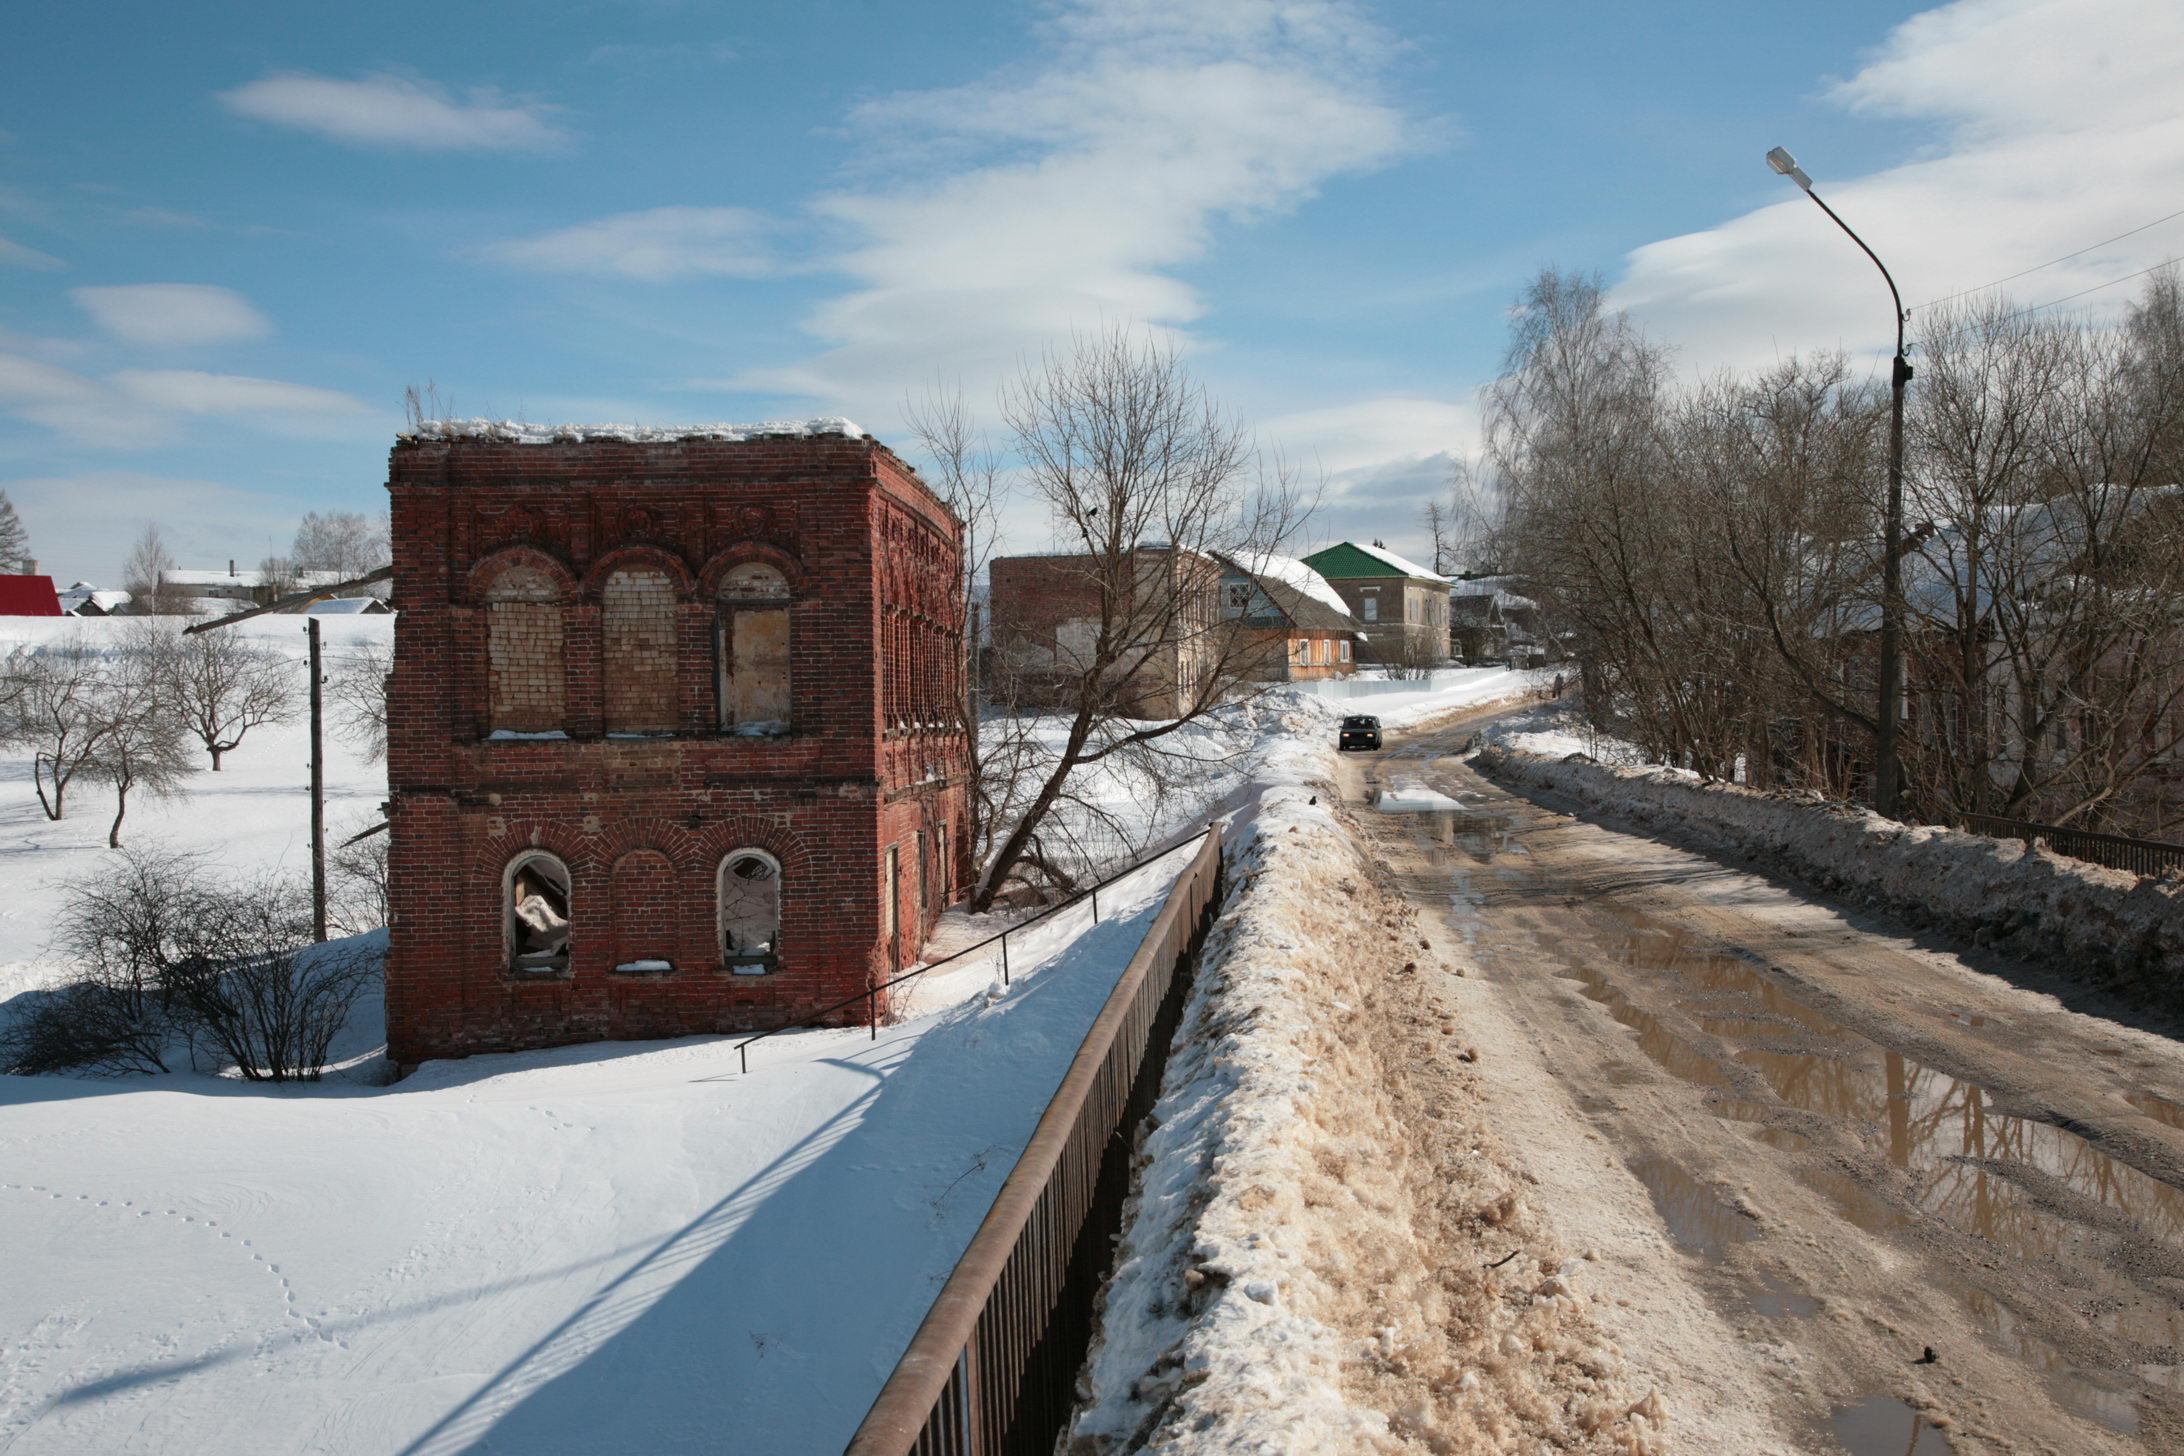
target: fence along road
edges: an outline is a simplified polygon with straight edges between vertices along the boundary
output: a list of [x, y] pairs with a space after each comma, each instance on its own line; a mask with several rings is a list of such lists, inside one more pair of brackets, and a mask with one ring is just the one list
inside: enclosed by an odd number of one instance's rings
[[1095, 1303], [1129, 1187], [1135, 1128], [1154, 1101], [1199, 948], [1220, 901], [1223, 875], [1219, 826], [1209, 829], [1098, 1016], [993, 1205], [846, 1451], [853, 1456], [1047, 1456], [1072, 1406], [1075, 1377], [1089, 1345]]

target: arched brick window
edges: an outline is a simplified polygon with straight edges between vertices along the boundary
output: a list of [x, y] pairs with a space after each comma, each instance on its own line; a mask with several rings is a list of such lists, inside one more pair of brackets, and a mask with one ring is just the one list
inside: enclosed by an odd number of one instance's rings
[[485, 588], [489, 670], [488, 703], [491, 732], [538, 733], [560, 731], [563, 726], [565, 695], [563, 617], [559, 591], [550, 574], [534, 565], [512, 564], [501, 569]]
[[779, 862], [761, 849], [741, 849], [732, 852], [722, 861], [718, 885], [719, 927], [723, 962], [739, 973], [759, 973], [771, 969], [778, 958], [782, 905], [782, 876]]
[[716, 650], [719, 723], [722, 732], [748, 736], [780, 735], [790, 731], [790, 616], [787, 581], [779, 570], [765, 563], [747, 562], [731, 568], [722, 578], [718, 592]]
[[564, 862], [548, 853], [532, 851], [510, 862], [504, 881], [503, 916], [504, 949], [511, 974], [559, 974], [569, 967], [572, 907], [570, 874]]
[[605, 731], [612, 734], [651, 735], [672, 733], [676, 726], [675, 587], [667, 572], [656, 567], [633, 565], [617, 568], [607, 577], [601, 591], [605, 700]]

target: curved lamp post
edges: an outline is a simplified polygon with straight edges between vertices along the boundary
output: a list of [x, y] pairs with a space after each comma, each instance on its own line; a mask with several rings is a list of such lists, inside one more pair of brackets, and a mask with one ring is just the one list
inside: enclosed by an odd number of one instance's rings
[[1874, 262], [1887, 284], [1894, 304], [1896, 344], [1891, 381], [1891, 414], [1885, 519], [1876, 758], [1875, 809], [1885, 817], [1900, 818], [1900, 768], [1898, 736], [1902, 697], [1901, 631], [1904, 612], [1902, 577], [1904, 414], [1905, 386], [1914, 374], [1904, 351], [1905, 310], [1892, 276], [1872, 249], [1815, 192], [1810, 178], [1784, 148], [1776, 147], [1767, 153], [1766, 162], [1776, 172], [1791, 179]]

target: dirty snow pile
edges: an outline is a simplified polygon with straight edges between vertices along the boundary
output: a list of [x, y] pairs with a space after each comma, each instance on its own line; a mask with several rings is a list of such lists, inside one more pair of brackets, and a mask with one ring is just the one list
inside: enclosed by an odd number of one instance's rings
[[1562, 761], [1491, 745], [1474, 760], [1486, 772], [1566, 793], [1643, 824], [1696, 831], [1815, 884], [1884, 907], [1894, 916], [2018, 954], [2063, 963], [2082, 973], [2177, 1005], [2176, 975], [2184, 966], [2184, 881], [2140, 876], [2024, 845], [1934, 826], [1907, 826], [1853, 805], [1793, 793], [1711, 784], [1665, 770]]
[[1385, 887], [1336, 805], [1330, 736], [1305, 719], [1267, 754], [1233, 845], [1233, 896], [1209, 941], [1141, 1158], [1140, 1182], [1066, 1449], [1073, 1456], [1142, 1451], [1163, 1453], [1652, 1452], [1663, 1437], [1659, 1400], [1633, 1397], [1591, 1317], [1584, 1261], [1565, 1257], [1527, 1203], [1529, 1182], [1485, 1126], [1460, 1027], [1434, 989], [1439, 976], [1467, 969], [1454, 947], [1430, 945], [1408, 904]]

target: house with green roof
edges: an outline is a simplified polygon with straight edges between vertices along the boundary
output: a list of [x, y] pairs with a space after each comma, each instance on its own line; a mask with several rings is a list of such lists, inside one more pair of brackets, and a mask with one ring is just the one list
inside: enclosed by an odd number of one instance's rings
[[1368, 662], [1414, 668], [1437, 666], [1450, 657], [1449, 579], [1374, 542], [1368, 544], [1345, 540], [1302, 559], [1339, 594], [1360, 626], [1363, 653]]

